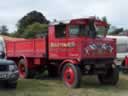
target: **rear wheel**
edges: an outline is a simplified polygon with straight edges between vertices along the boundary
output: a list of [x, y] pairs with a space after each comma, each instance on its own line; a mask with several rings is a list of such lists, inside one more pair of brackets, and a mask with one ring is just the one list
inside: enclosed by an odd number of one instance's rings
[[119, 79], [119, 72], [116, 66], [114, 67], [116, 68], [109, 68], [106, 73], [107, 74], [100, 74], [99, 73], [98, 78], [101, 84], [115, 85], [116, 85]]
[[21, 78], [23, 79], [28, 78], [33, 78], [34, 76], [34, 72], [32, 70], [28, 69], [28, 67], [27, 62], [23, 59], [22, 58], [19, 62], [18, 66], [19, 72], [20, 79]]
[[67, 64], [63, 67], [62, 74], [62, 78], [64, 82], [65, 85], [70, 88], [75, 88], [80, 87], [81, 73], [79, 67], [75, 65], [71, 64]]

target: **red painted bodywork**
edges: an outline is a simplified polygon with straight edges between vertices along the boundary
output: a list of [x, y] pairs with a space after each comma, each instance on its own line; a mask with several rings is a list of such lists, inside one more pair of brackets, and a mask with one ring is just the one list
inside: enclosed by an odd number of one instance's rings
[[16, 57], [20, 56], [31, 57], [45, 57], [46, 51], [46, 43], [45, 39], [41, 38], [43, 39], [33, 39], [29, 40], [15, 41], [6, 41], [6, 47], [7, 57]]
[[[17, 58], [21, 56], [23, 56], [26, 58], [32, 58], [33, 62], [32, 64], [42, 64], [44, 58], [45, 61], [45, 59], [49, 61], [52, 60], [64, 60], [69, 59], [66, 61], [74, 60], [79, 61], [85, 59], [92, 59], [111, 58], [115, 58], [116, 56], [116, 47], [115, 43], [116, 41], [112, 39], [108, 39], [104, 37], [100, 38], [96, 38], [84, 37], [81, 36], [77, 37], [71, 37], [69, 36], [69, 32], [68, 30], [70, 25], [75, 25], [75, 24], [79, 25], [82, 24], [87, 25], [88, 23], [89, 18], [85, 19], [75, 19], [70, 21], [70, 23], [66, 24], [66, 37], [64, 38], [56, 38], [55, 35], [55, 25], [50, 25], [48, 29], [48, 39], [44, 38], [40, 39], [33, 39], [14, 41], [6, 41], [6, 50], [7, 58]], [[98, 25], [107, 26], [107, 24], [99, 20], [95, 20], [95, 23], [98, 27]], [[109, 48], [108, 49], [105, 47], [103, 46], [108, 46], [109, 44]], [[108, 45], [105, 45], [106, 44]]]

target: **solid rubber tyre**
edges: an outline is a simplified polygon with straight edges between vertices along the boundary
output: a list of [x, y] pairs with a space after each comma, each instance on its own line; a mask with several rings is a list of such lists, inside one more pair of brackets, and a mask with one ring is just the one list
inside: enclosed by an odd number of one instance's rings
[[19, 62], [18, 67], [19, 73], [19, 77], [22, 79], [24, 79], [28, 77], [28, 69], [26, 63], [24, 59], [20, 59]]
[[76, 88], [80, 87], [81, 75], [80, 68], [76, 65], [69, 63], [65, 65], [62, 70], [62, 79], [65, 85], [69, 88]]
[[[19, 62], [18, 67], [19, 72], [19, 76], [21, 79], [32, 78], [33, 78], [35, 74], [34, 75], [35, 72], [29, 69], [27, 64], [25, 60], [23, 59], [22, 58]], [[22, 68], [23, 68], [23, 69], [22, 70]]]

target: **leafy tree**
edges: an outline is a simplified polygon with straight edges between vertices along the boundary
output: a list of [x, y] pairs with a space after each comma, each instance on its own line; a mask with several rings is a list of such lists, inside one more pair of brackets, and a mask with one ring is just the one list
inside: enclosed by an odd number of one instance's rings
[[42, 13], [36, 11], [32, 11], [26, 15], [18, 21], [17, 28], [18, 29], [16, 35], [18, 35], [20, 37], [24, 37], [23, 33], [24, 35], [25, 33], [25, 31], [28, 26], [33, 24], [36, 23], [44, 24], [48, 24], [49, 22]]
[[9, 35], [7, 26], [6, 25], [2, 25], [1, 27], [0, 25], [0, 34], [3, 35]]
[[24, 30], [24, 34], [23, 34], [25, 38], [32, 38], [45, 36], [47, 34], [48, 26], [47, 24], [34, 23], [34, 24], [27, 26], [28, 27]]

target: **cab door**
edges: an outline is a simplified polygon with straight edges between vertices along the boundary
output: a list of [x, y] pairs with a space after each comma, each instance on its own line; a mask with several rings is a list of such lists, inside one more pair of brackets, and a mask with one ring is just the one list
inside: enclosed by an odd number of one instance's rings
[[51, 28], [53, 29], [48, 30], [50, 31], [49, 36], [49, 42], [48, 40], [49, 44], [49, 58], [52, 59], [63, 59], [67, 58], [67, 29], [66, 31], [67, 28], [65, 24], [58, 24], [60, 25], [55, 25]]
[[69, 31], [68, 29], [68, 42], [70, 42], [72, 46], [70, 46], [67, 50], [68, 54], [67, 52], [69, 58], [78, 58], [78, 59], [83, 57], [84, 55], [85, 57], [84, 50], [85, 48], [88, 44], [88, 42], [92, 42], [93, 40], [94, 39], [89, 37], [91, 37], [90, 34], [90, 29], [88, 25], [86, 24], [70, 24], [68, 27]]

